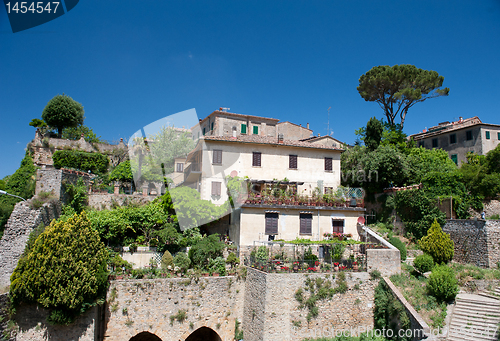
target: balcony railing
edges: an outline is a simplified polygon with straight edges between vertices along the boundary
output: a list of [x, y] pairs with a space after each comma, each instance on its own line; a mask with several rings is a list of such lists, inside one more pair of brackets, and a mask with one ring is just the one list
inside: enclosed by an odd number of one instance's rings
[[201, 172], [201, 163], [192, 163], [185, 169], [184, 176], [184, 181], [190, 182], [196, 180], [200, 176]]

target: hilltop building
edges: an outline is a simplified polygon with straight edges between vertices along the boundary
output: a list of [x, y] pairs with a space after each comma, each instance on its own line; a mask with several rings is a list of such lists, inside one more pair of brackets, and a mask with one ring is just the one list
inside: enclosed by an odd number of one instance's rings
[[421, 146], [428, 149], [439, 148], [448, 152], [450, 158], [458, 165], [467, 161], [466, 155], [469, 151], [480, 155], [484, 155], [489, 151], [495, 148], [500, 142], [500, 125], [483, 123], [477, 116], [466, 119], [461, 118], [457, 121], [453, 122], [443, 122], [422, 132], [409, 136], [417, 142], [417, 146]]

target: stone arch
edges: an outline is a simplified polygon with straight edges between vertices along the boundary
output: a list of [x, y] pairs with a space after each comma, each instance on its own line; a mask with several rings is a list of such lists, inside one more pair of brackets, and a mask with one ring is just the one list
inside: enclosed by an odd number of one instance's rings
[[186, 339], [185, 341], [222, 341], [221, 337], [213, 329], [206, 327], [201, 327], [191, 333]]
[[145, 331], [145, 332], [138, 333], [138, 334], [131, 338], [130, 339], [129, 341], [162, 341], [159, 337], [154, 334]]

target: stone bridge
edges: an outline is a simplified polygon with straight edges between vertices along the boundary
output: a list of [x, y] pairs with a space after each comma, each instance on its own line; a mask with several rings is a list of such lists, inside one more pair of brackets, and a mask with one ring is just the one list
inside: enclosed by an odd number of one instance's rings
[[180, 278], [141, 280], [118, 280], [112, 281], [108, 293], [107, 303], [105, 308], [104, 341], [168, 341], [172, 340], [187, 341], [230, 341], [234, 340], [235, 318], [241, 318], [243, 311], [244, 281], [238, 281], [236, 277], [202, 277], [198, 279]]

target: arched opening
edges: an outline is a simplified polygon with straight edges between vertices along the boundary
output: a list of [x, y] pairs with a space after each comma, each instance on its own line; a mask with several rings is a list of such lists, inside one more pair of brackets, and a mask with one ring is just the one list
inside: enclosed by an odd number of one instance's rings
[[206, 327], [203, 327], [199, 328], [189, 335], [189, 337], [184, 341], [223, 341], [220, 337], [215, 331], [210, 328]]
[[163, 341], [157, 336], [149, 332], [141, 332], [130, 339], [129, 341]]

